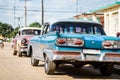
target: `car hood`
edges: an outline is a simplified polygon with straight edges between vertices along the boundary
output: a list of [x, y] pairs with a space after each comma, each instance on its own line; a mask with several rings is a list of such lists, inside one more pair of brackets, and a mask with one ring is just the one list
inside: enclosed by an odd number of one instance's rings
[[23, 38], [27, 38], [25, 39], [29, 40], [33, 37], [35, 36], [33, 35], [24, 35], [20, 37]]
[[102, 42], [108, 40], [120, 40], [120, 38], [108, 36], [102, 35], [97, 35], [83, 34], [77, 34], [71, 33], [68, 33], [64, 34], [59, 34], [60, 37], [64, 37], [75, 38], [79, 38], [83, 40], [84, 40], [84, 46], [82, 47], [86, 48], [90, 48], [88, 49], [92, 48], [93, 50], [93, 48], [98, 49], [102, 49], [103, 47], [102, 46]]

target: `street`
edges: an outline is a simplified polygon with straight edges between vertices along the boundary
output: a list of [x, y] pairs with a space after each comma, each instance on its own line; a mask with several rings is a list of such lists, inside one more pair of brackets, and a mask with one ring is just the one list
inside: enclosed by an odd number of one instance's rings
[[3, 49], [0, 49], [0, 80], [87, 80], [85, 79], [90, 80], [94, 80], [99, 79], [103, 80], [106, 79], [110, 80], [110, 79], [114, 80], [115, 79], [120, 80], [120, 66], [117, 65], [113, 70], [113, 74], [112, 76], [104, 77], [106, 76], [101, 76], [98, 70], [96, 70], [92, 67], [88, 65], [84, 66], [83, 68], [79, 69], [76, 68], [71, 65], [66, 65], [62, 67], [59, 68], [55, 74], [56, 75], [46, 75], [44, 71], [44, 63], [42, 62], [40, 62], [38, 67], [35, 67], [31, 66], [30, 59], [30, 58], [25, 56], [21, 57], [15, 56], [12, 55], [13, 51], [11, 47], [11, 43], [7, 43], [6, 41], [5, 46]]

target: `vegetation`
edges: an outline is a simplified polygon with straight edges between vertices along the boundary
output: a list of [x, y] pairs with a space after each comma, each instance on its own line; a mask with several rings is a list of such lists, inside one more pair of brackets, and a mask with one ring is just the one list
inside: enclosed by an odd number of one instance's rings
[[[4, 37], [8, 38], [15, 37], [16, 33], [17, 34], [19, 27], [16, 27], [14, 30], [13, 27], [9, 24], [0, 22], [0, 35], [2, 35]], [[31, 27], [36, 27], [41, 28], [41, 24], [38, 22], [34, 22], [29, 25]]]
[[13, 30], [12, 26], [9, 24], [0, 22], [0, 35], [2, 35], [2, 36], [10, 38], [11, 37], [11, 33]]
[[34, 22], [29, 25], [31, 27], [36, 27], [41, 28], [41, 24], [38, 22]]
[[15, 37], [16, 33], [17, 34], [19, 27], [17, 27], [13, 30], [15, 31], [12, 31], [10, 36], [13, 37]]

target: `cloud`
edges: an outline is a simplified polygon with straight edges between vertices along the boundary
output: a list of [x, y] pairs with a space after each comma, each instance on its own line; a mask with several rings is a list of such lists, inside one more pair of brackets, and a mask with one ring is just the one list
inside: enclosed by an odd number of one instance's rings
[[60, 10], [65, 9], [73, 9], [74, 8], [75, 0], [68, 0], [70, 1], [66, 0], [58, 0], [60, 1], [56, 0], [45, 0], [44, 3], [45, 9], [55, 9], [56, 11], [56, 9]]

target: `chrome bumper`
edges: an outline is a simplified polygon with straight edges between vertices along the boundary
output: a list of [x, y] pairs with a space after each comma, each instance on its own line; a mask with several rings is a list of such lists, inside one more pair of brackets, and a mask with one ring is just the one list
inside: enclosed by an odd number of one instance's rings
[[99, 62], [120, 62], [120, 53], [112, 52], [107, 52], [99, 54], [90, 54], [84, 53], [81, 51], [62, 51], [50, 50], [46, 49], [44, 50], [47, 55], [50, 59], [52, 61], [62, 60], [65, 61], [90, 61], [94, 62], [92, 61]]
[[27, 46], [21, 46], [20, 51], [23, 52], [27, 52], [28, 49]]

